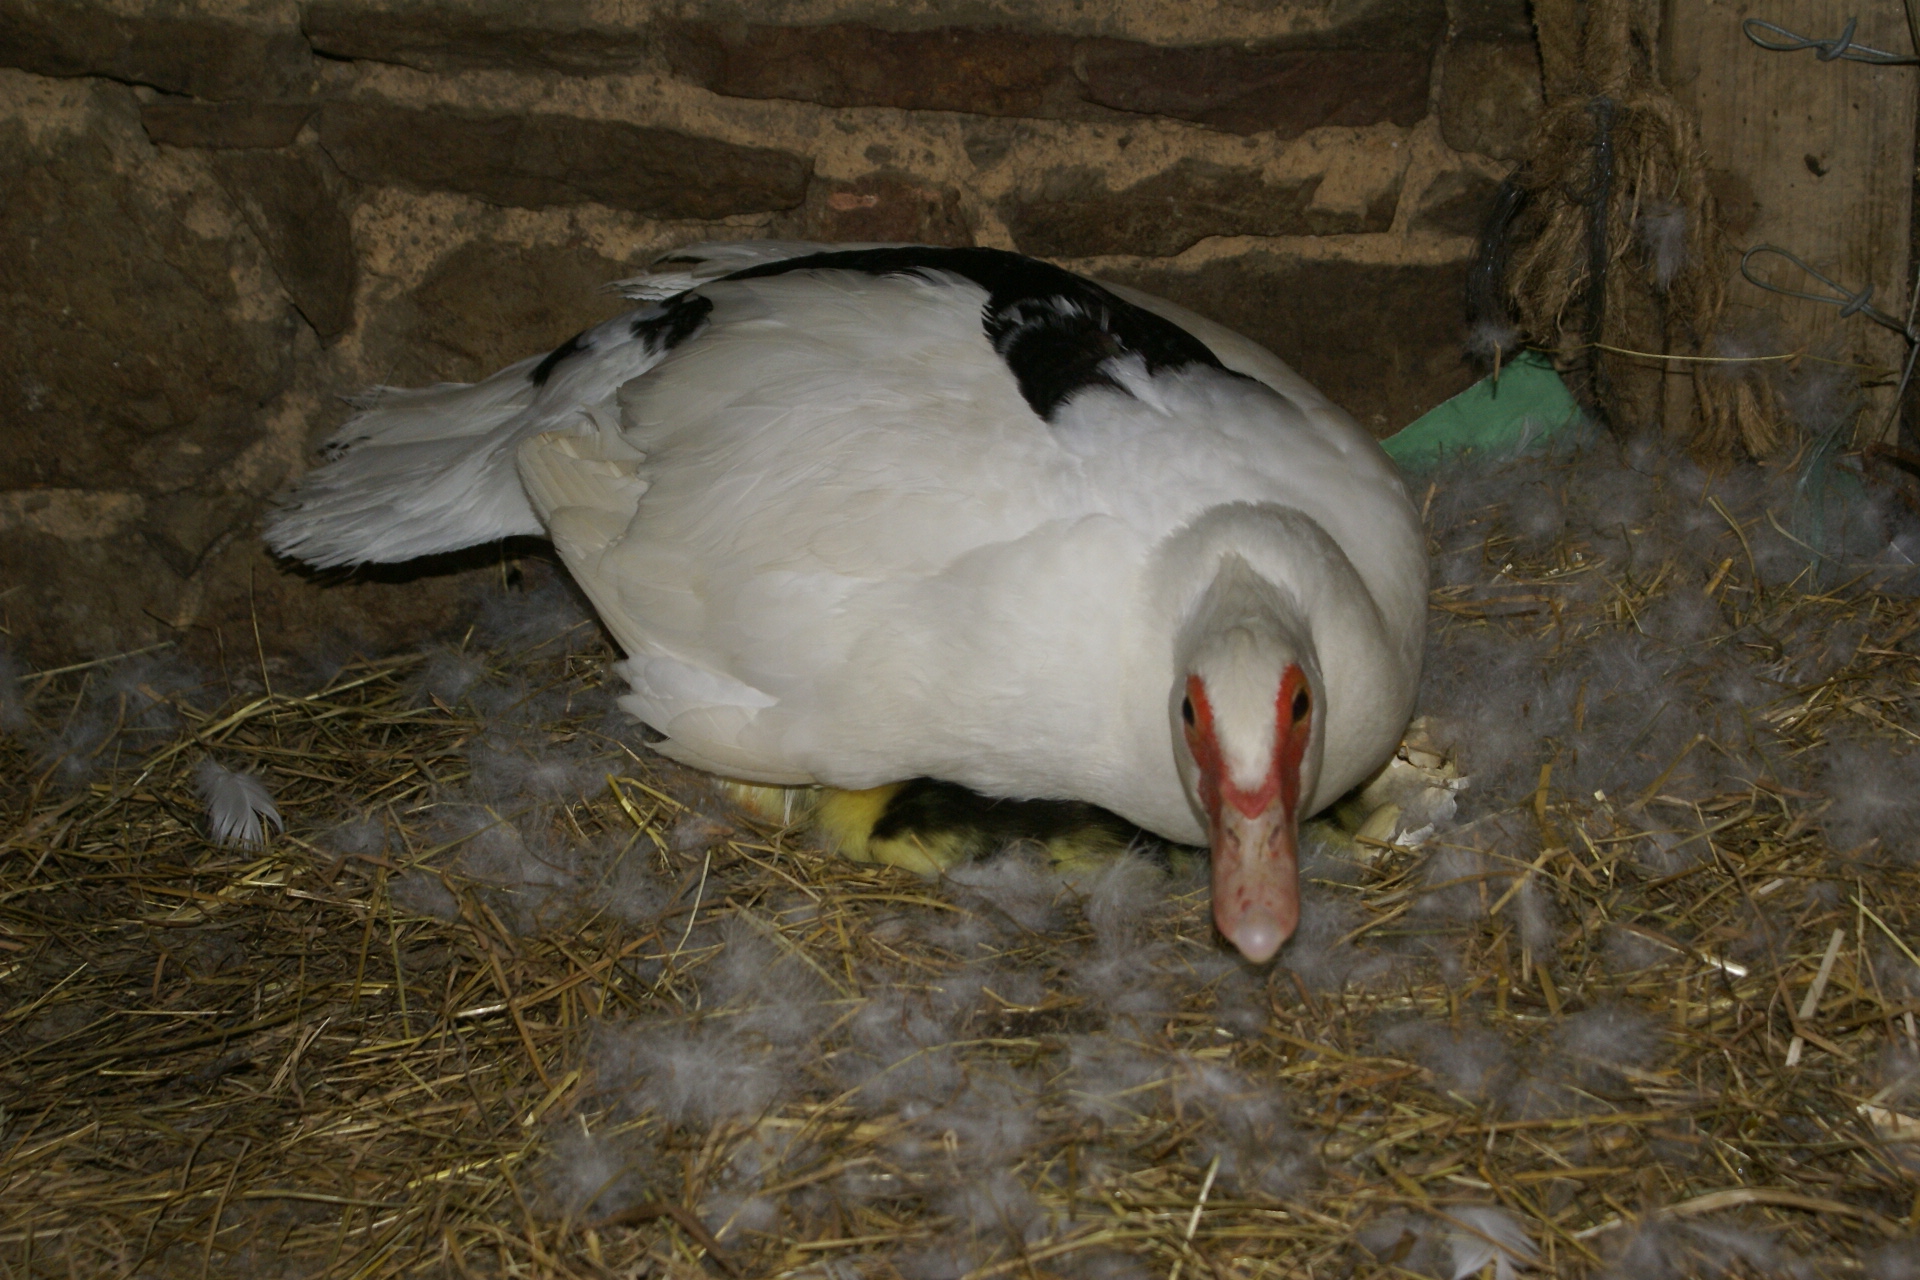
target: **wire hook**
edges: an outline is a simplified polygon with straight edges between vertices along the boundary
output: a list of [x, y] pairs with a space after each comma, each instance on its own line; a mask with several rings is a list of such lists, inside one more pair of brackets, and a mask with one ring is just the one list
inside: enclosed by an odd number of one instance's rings
[[[1749, 249], [1741, 256], [1740, 269], [1742, 276], [1757, 287], [1778, 294], [1837, 306], [1842, 318], [1860, 314], [1900, 334], [1911, 343], [1917, 340], [1913, 327], [1870, 305], [1874, 287], [1870, 284], [1856, 293], [1825, 275], [1791, 252], [1770, 244], [1760, 244]], [[1757, 278], [1749, 268], [1750, 261], [1760, 254], [1773, 254], [1786, 259], [1808, 275], [1833, 291], [1838, 297], [1785, 288]]]
[[[1743, 32], [1751, 42], [1769, 51], [1790, 52], [1813, 49], [1820, 61], [1846, 60], [1873, 65], [1920, 65], [1920, 57], [1897, 54], [1854, 43], [1853, 36], [1857, 26], [1857, 18], [1849, 18], [1839, 36], [1827, 39], [1809, 38], [1773, 23], [1757, 18], [1747, 18], [1742, 23]], [[1761, 31], [1781, 38], [1777, 40], [1763, 38]]]

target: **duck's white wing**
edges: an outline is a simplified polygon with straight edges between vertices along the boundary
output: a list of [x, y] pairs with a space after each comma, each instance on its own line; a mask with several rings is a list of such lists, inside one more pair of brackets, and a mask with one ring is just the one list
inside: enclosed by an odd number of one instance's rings
[[670, 738], [661, 749], [702, 767], [774, 783], [809, 781], [817, 770], [794, 763], [817, 755], [795, 739], [815, 732], [819, 705], [833, 705], [840, 720], [861, 721], [876, 754], [887, 750], [885, 680], [878, 674], [867, 699], [832, 693], [890, 593], [933, 579], [981, 548], [1012, 542], [1086, 505], [1077, 462], [1051, 439], [981, 332], [982, 289], [953, 278], [832, 272], [715, 283], [700, 290], [714, 305], [701, 335], [620, 392], [617, 428], [600, 416], [530, 440], [519, 452], [522, 480], [563, 556], [628, 655], [629, 709]]

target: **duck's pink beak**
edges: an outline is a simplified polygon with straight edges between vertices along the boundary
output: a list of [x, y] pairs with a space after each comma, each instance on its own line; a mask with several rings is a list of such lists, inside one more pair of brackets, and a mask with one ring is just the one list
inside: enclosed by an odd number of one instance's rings
[[1300, 915], [1296, 820], [1293, 812], [1276, 797], [1268, 807], [1245, 813], [1227, 797], [1211, 821], [1211, 848], [1213, 913], [1218, 930], [1249, 960], [1260, 964], [1271, 960], [1296, 929]]
[[1297, 665], [1289, 665], [1283, 676], [1275, 707], [1276, 731], [1272, 760], [1259, 786], [1251, 791], [1237, 784], [1225, 769], [1204, 684], [1197, 676], [1189, 678], [1187, 705], [1193, 709], [1186, 732], [1198, 772], [1197, 789], [1208, 818], [1211, 849], [1213, 914], [1218, 930], [1248, 959], [1258, 964], [1271, 960], [1296, 929], [1301, 915], [1297, 854], [1300, 771], [1312, 725], [1312, 707], [1305, 676]]

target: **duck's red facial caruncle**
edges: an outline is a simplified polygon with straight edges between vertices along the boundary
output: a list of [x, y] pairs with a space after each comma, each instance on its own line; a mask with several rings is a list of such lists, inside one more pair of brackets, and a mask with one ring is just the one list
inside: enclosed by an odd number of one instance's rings
[[1190, 674], [1181, 711], [1187, 743], [1196, 766], [1196, 789], [1208, 821], [1211, 848], [1213, 912], [1217, 928], [1249, 959], [1259, 964], [1271, 959], [1297, 927], [1300, 912], [1297, 855], [1298, 809], [1301, 799], [1301, 770], [1314, 727], [1315, 709], [1309, 682], [1297, 662], [1285, 665], [1273, 706], [1272, 742], [1224, 743], [1205, 679]]

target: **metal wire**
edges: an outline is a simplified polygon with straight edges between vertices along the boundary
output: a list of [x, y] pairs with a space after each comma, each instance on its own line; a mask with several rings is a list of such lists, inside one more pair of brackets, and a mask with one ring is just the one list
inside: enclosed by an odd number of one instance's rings
[[[1909, 386], [1915, 371], [1916, 357], [1920, 357], [1920, 342], [1913, 339], [1916, 317], [1920, 317], [1920, 270], [1917, 269], [1913, 287], [1910, 291], [1910, 303], [1907, 327], [1909, 338], [1909, 352], [1892, 403], [1887, 420], [1883, 425], [1881, 434], [1883, 438], [1901, 417]], [[1905, 423], [1909, 437], [1920, 436], [1920, 432], [1916, 432], [1912, 420]]]
[[[1850, 18], [1838, 37], [1826, 39], [1808, 38], [1776, 24], [1755, 18], [1748, 18], [1742, 22], [1742, 30], [1749, 40], [1760, 47], [1776, 52], [1795, 52], [1812, 48], [1820, 61], [1846, 60], [1875, 65], [1920, 65], [1920, 57], [1897, 54], [1854, 43], [1852, 37], [1857, 25], [1857, 18]], [[1765, 38], [1757, 33], [1762, 31], [1781, 38], [1777, 41]]]
[[[1910, 343], [1918, 340], [1911, 323], [1905, 324], [1870, 304], [1874, 286], [1870, 284], [1856, 293], [1826, 276], [1791, 252], [1771, 244], [1759, 244], [1743, 253], [1740, 266], [1742, 276], [1757, 287], [1778, 294], [1838, 306], [1842, 319], [1859, 313], [1905, 337]], [[1838, 297], [1785, 288], [1757, 278], [1749, 268], [1750, 260], [1762, 254], [1773, 254], [1788, 260], [1808, 275], [1833, 291]]]

